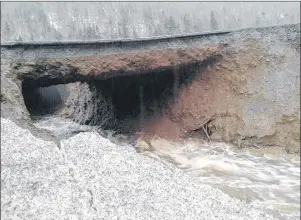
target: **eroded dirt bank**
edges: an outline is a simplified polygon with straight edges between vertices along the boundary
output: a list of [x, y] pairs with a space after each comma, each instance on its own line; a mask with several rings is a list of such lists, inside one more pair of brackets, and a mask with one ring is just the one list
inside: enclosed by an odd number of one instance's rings
[[3, 116], [20, 120], [30, 121], [30, 115], [24, 103], [24, 88], [29, 94], [42, 86], [49, 86], [57, 84], [74, 83], [67, 86], [70, 94], [58, 114], [71, 118], [80, 123], [98, 125], [113, 129], [121, 125], [123, 130], [133, 129], [133, 133], [139, 131], [173, 139], [185, 137], [193, 135], [218, 141], [228, 141], [241, 146], [280, 146], [292, 153], [300, 153], [300, 84], [300, 62], [299, 47], [286, 42], [268, 39], [255, 39], [251, 37], [237, 41], [233, 40], [226, 44], [202, 44], [188, 48], [161, 50], [104, 56], [77, 57], [58, 59], [42, 59], [31, 62], [2, 63], [1, 86], [1, 112]]
[[287, 151], [299, 153], [300, 143], [300, 116], [299, 99], [300, 95], [299, 74], [300, 68], [298, 52], [292, 48], [282, 47], [270, 48], [253, 41], [249, 41], [237, 46], [237, 50], [224, 55], [216, 65], [208, 67], [197, 75], [190, 85], [181, 89], [176, 102], [171, 103], [167, 111], [145, 127], [148, 132], [158, 133], [172, 138], [204, 132], [200, 125], [207, 123], [211, 134], [211, 139], [216, 140], [230, 141], [242, 146], [270, 146], [277, 145], [285, 147]]

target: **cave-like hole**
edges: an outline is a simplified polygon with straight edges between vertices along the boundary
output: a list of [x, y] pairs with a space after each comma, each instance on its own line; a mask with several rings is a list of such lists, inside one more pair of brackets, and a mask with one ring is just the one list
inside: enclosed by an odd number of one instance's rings
[[[175, 100], [180, 89], [190, 83], [194, 78], [200, 67], [199, 65], [195, 64], [193, 65], [170, 68], [154, 72], [150, 72], [146, 74], [141, 74], [137, 73], [129, 76], [121, 76], [112, 78], [105, 80], [101, 80], [90, 82], [90, 87], [93, 87], [97, 92], [98, 96], [110, 101], [115, 118], [107, 124], [103, 124], [103, 128], [110, 129], [124, 133], [132, 133], [141, 130], [145, 124], [154, 116], [162, 114], [164, 112], [168, 111], [169, 104]], [[102, 124], [103, 119], [103, 115], [99, 115], [98, 120], [87, 121], [86, 124], [90, 124], [95, 125]]]
[[98, 126], [104, 129], [108, 129], [127, 134], [139, 131], [154, 117], [166, 112], [171, 103], [175, 101], [178, 94], [182, 87], [186, 86], [192, 82], [197, 74], [202, 72], [203, 69], [215, 62], [214, 59], [206, 62], [170, 67], [163, 69], [141, 73], [137, 72], [124, 74], [117, 74], [106, 79], [100, 78], [93, 78], [87, 79], [87, 82], [61, 85], [55, 85], [47, 87], [37, 87], [40, 82], [23, 81], [22, 88], [23, 97], [27, 108], [32, 117], [37, 116], [43, 116], [56, 113], [60, 110], [60, 116], [64, 116], [73, 119], [76, 123]]
[[22, 87], [22, 92], [25, 104], [32, 118], [42, 116], [53, 114], [59, 110], [64, 106], [64, 102], [67, 96], [68, 96], [66, 88], [66, 86], [62, 84], [63, 85], [55, 85], [47, 87], [34, 87], [29, 85], [24, 81]]

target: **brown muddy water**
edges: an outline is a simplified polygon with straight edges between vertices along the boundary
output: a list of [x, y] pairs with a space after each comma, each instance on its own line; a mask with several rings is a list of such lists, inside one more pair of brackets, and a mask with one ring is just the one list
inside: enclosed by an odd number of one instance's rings
[[115, 143], [129, 144], [127, 146], [136, 148], [138, 152], [146, 156], [151, 157], [169, 166], [173, 166], [201, 179], [204, 184], [218, 188], [227, 194], [231, 196], [268, 210], [272, 213], [285, 219], [298, 218], [300, 215], [300, 158], [296, 155], [290, 155], [278, 148], [250, 149], [238, 149], [234, 146], [224, 143], [218, 143], [214, 142], [208, 143], [192, 138], [174, 142], [159, 138], [153, 138], [146, 141], [141, 139], [134, 140], [130, 137], [120, 135], [116, 135], [112, 132], [100, 130], [99, 128], [85, 125], [80, 125], [62, 118], [48, 117], [35, 121], [34, 125], [39, 128], [43, 128], [51, 131], [54, 135], [60, 139], [64, 139], [80, 132], [91, 132], [96, 130], [104, 137]]

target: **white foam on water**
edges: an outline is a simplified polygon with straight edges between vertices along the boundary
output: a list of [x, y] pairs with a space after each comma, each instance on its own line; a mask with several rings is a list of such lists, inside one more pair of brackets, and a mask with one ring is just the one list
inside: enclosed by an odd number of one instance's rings
[[[153, 158], [160, 161], [165, 164], [178, 167], [193, 176], [197, 176], [204, 183], [218, 188], [231, 196], [247, 201], [261, 208], [269, 209], [274, 212], [278, 212], [287, 219], [300, 217], [300, 160], [292, 157], [286, 154], [274, 155], [263, 153], [257, 154], [247, 150], [238, 150], [231, 146], [225, 143], [205, 143], [195, 139], [189, 139], [184, 141], [174, 142], [159, 138], [155, 138], [147, 142], [138, 139], [136, 146], [128, 145], [132, 147], [144, 146], [142, 154]], [[59, 118], [47, 118], [35, 123], [37, 127], [44, 128], [53, 131], [55, 135], [62, 137], [64, 136], [69, 137], [74, 133], [81, 131], [91, 131], [97, 129], [96, 127], [86, 126], [79, 125], [73, 122]], [[115, 138], [111, 132], [105, 137], [111, 140]], [[121, 139], [120, 144], [123, 144]]]
[[172, 163], [181, 169], [184, 169], [192, 175], [197, 176], [202, 179], [204, 183], [215, 186], [232, 196], [252, 202], [259, 202], [260, 206], [269, 209], [280, 212], [284, 215], [300, 216], [300, 171], [299, 162], [292, 161], [287, 154], [282, 154], [278, 156], [267, 154], [257, 155], [249, 151], [239, 151], [224, 143], [202, 143], [197, 140], [187, 140], [180, 143], [166, 141], [159, 138], [150, 142], [154, 151], [145, 154], [152, 156], [158, 156], [167, 163]]

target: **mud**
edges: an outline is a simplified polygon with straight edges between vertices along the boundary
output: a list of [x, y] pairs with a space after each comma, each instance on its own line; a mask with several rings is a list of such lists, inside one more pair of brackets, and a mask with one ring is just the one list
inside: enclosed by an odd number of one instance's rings
[[[206, 128], [211, 140], [229, 142], [233, 143], [241, 148], [278, 146], [291, 153], [300, 153], [300, 53], [300, 45], [295, 43], [301, 40], [296, 27], [282, 27], [255, 32], [241, 31], [242, 35], [237, 32], [227, 36], [224, 40], [219, 40], [213, 36], [211, 40], [191, 44], [190, 47], [152, 50], [103, 56], [71, 56], [67, 58], [58, 57], [45, 59], [38, 58], [39, 54], [34, 52], [34, 59], [30, 63], [27, 59], [13, 61], [4, 59], [1, 64], [1, 116], [30, 123], [30, 116], [25, 106], [21, 91], [23, 87], [31, 87], [48, 86], [62, 83], [83, 82], [90, 82], [94, 80], [104, 80], [120, 76], [140, 75], [167, 70], [177, 72], [178, 68], [184, 68], [190, 65], [197, 65], [198, 70], [187, 74], [193, 75], [193, 79], [187, 84], [180, 86], [174, 77], [174, 91], [173, 95], [159, 114], [154, 115], [143, 123], [143, 132], [173, 139], [182, 138], [192, 135], [206, 139], [201, 125], [207, 121]], [[98, 101], [85, 96], [86, 92], [77, 87], [71, 95], [79, 99], [83, 98], [93, 103]], [[71, 113], [66, 111], [63, 115], [73, 114], [73, 118], [91, 113], [79, 114], [73, 109]], [[7, 53], [1, 47], [1, 57]], [[287, 34], [284, 30], [292, 31]]]

